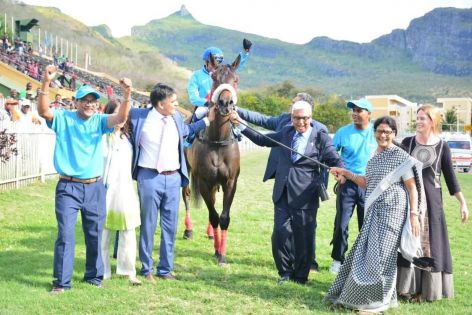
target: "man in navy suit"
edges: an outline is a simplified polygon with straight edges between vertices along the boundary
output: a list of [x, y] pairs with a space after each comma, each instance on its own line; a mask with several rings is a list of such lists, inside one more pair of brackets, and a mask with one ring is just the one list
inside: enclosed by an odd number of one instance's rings
[[[280, 276], [279, 283], [281, 284], [287, 281], [292, 281], [303, 284], [307, 281], [311, 263], [314, 255], [314, 238], [316, 226], [316, 212], [319, 206], [319, 197], [321, 178], [319, 165], [313, 161], [284, 148], [279, 151], [272, 198], [274, 205], [274, 226], [272, 238], [272, 251], [275, 263]], [[277, 145], [271, 139], [275, 140], [313, 159], [331, 166], [343, 165], [341, 160], [334, 148], [330, 138], [325, 132], [321, 132], [316, 126], [312, 126], [312, 110], [311, 105], [303, 101], [298, 101], [292, 105], [291, 114], [292, 125], [283, 127], [280, 131], [267, 134], [267, 138], [240, 124], [240, 127], [244, 135], [258, 145], [272, 147]], [[240, 117], [235, 113], [231, 118], [236, 125]], [[314, 144], [319, 140], [319, 146]]]
[[[268, 116], [252, 111], [247, 110], [239, 107], [237, 110], [238, 115], [243, 119], [251, 123], [269, 130], [278, 131], [282, 130], [283, 127], [292, 125], [290, 109], [288, 113], [283, 113], [277, 116]], [[270, 151], [266, 168], [263, 179], [263, 182], [275, 178], [275, 174], [278, 162], [278, 159], [280, 151], [285, 149], [278, 147], [273, 147]], [[304, 92], [300, 92], [293, 98], [290, 106], [299, 101], [304, 101], [308, 103], [313, 107], [313, 99], [311, 95]], [[315, 120], [312, 120], [311, 124], [319, 130], [328, 134], [328, 128], [322, 123]], [[316, 261], [316, 240], [314, 240], [314, 259], [311, 266], [312, 271], [318, 271], [318, 264]], [[327, 188], [328, 182], [329, 172], [326, 170], [321, 170], [323, 182]], [[316, 223], [316, 216], [315, 221]]]
[[189, 181], [183, 148], [184, 137], [195, 134], [206, 127], [215, 117], [215, 113], [212, 109], [206, 118], [190, 125], [185, 125], [182, 116], [175, 111], [178, 104], [175, 90], [167, 85], [158, 83], [153, 89], [150, 96], [151, 103], [153, 107], [149, 109], [133, 109], [129, 112], [132, 131], [133, 153], [132, 173], [133, 179], [137, 180], [141, 207], [141, 226], [139, 246], [139, 256], [142, 263], [141, 273], [151, 282], [155, 284], [152, 253], [154, 244], [154, 235], [157, 224], [158, 215], [160, 215], [161, 236], [159, 262], [157, 266], [157, 277], [164, 279], [174, 279], [173, 270], [174, 245], [177, 227], [180, 192], [180, 187], [188, 185]]

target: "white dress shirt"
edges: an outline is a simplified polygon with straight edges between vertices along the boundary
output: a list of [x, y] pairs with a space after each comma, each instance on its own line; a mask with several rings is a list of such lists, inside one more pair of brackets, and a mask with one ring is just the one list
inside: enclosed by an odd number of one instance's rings
[[164, 116], [158, 112], [154, 107], [148, 115], [143, 126], [141, 138], [138, 140], [141, 147], [141, 153], [138, 162], [138, 166], [147, 168], [156, 169], [160, 151], [163, 150], [167, 156], [168, 163], [166, 163], [164, 171], [171, 171], [180, 169], [179, 154], [179, 136], [176, 124], [172, 116], [168, 118], [168, 129], [166, 132], [165, 148], [161, 148], [162, 134], [164, 124], [163, 120]]

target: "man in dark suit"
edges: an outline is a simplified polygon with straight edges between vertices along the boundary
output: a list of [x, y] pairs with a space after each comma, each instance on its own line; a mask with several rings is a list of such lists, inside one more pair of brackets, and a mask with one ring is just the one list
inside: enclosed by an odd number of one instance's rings
[[[283, 113], [277, 116], [268, 116], [252, 111], [247, 110], [239, 107], [237, 110], [238, 115], [244, 120], [251, 123], [269, 130], [278, 131], [282, 130], [286, 126], [291, 126], [292, 124], [290, 108], [287, 113]], [[279, 147], [273, 147], [270, 151], [266, 168], [263, 179], [263, 182], [275, 178], [275, 174], [278, 162], [278, 158], [280, 154], [280, 151], [285, 149]], [[313, 107], [313, 99], [311, 95], [305, 92], [301, 92], [296, 94], [296, 95], [292, 100], [291, 106], [298, 101], [304, 101], [308, 103]], [[328, 130], [326, 126], [320, 122], [312, 120], [311, 125], [315, 127], [319, 130], [328, 134]], [[314, 240], [314, 258], [311, 267], [311, 271], [318, 271], [318, 264], [316, 260], [316, 240]], [[322, 169], [321, 175], [326, 188], [328, 184], [329, 171]]]
[[[313, 161], [286, 149], [281, 149], [279, 152], [272, 198], [275, 210], [274, 217], [274, 226], [272, 238], [272, 252], [280, 277], [279, 283], [292, 281], [303, 284], [307, 281], [311, 263], [314, 253], [314, 238], [316, 226], [316, 212], [319, 206], [319, 195], [321, 179], [319, 165]], [[311, 105], [303, 101], [298, 101], [292, 105], [291, 116], [292, 125], [283, 127], [280, 131], [267, 134], [267, 138], [240, 124], [240, 127], [244, 135], [258, 145], [272, 147], [278, 145], [269, 139], [275, 140], [313, 159], [331, 166], [343, 165], [341, 159], [333, 147], [330, 137], [316, 127], [311, 125], [311, 118], [312, 112]], [[235, 113], [231, 119], [236, 125], [239, 120], [239, 116]], [[319, 146], [314, 144], [319, 140]]]
[[133, 109], [129, 112], [132, 131], [133, 153], [132, 173], [133, 179], [137, 180], [141, 209], [141, 225], [139, 247], [139, 254], [142, 265], [141, 272], [149, 282], [155, 283], [152, 254], [154, 242], [154, 235], [157, 225], [158, 215], [160, 215], [161, 236], [160, 249], [160, 258], [157, 268], [157, 277], [164, 279], [175, 279], [173, 272], [174, 243], [177, 227], [180, 192], [180, 187], [188, 185], [189, 181], [183, 148], [184, 137], [195, 134], [206, 127], [215, 116], [214, 110], [210, 111], [207, 117], [191, 125], [185, 125], [182, 116], [175, 111], [178, 104], [176, 93], [174, 89], [164, 84], [157, 84], [153, 89], [150, 96], [152, 108], [148, 109]]

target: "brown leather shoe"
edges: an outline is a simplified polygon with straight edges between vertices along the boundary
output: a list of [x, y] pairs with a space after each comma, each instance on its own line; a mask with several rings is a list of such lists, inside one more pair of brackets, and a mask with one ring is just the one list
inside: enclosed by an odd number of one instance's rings
[[128, 279], [131, 285], [136, 286], [140, 286], [142, 283], [137, 277], [133, 276], [129, 276]]
[[49, 293], [53, 295], [56, 295], [64, 292], [70, 289], [71, 288], [59, 287], [53, 286], [50, 292]]
[[148, 282], [155, 285], [156, 283], [156, 281], [152, 273], [150, 273], [146, 275], [145, 278]]
[[159, 274], [156, 276], [160, 279], [165, 280], [177, 280], [175, 275], [171, 273], [164, 275], [159, 275]]

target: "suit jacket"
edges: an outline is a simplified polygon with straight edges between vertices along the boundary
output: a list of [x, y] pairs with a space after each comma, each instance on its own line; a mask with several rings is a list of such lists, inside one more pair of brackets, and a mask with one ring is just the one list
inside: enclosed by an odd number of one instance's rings
[[[179, 172], [182, 178], [182, 187], [189, 185], [188, 173], [183, 148], [183, 139], [188, 136], [198, 133], [201, 130], [206, 128], [205, 121], [201, 120], [189, 125], [185, 124], [180, 113], [176, 112], [172, 117], [177, 127], [179, 138], [179, 151], [180, 167]], [[141, 150], [140, 143], [144, 123], [151, 109], [136, 109], [134, 108], [130, 110], [129, 118], [131, 125], [132, 134], [131, 137], [133, 148], [132, 171], [132, 177], [135, 181], [137, 179], [138, 163]]]
[[[278, 131], [282, 130], [283, 127], [291, 125], [291, 113], [284, 113], [278, 116], [267, 116], [260, 113], [238, 108], [238, 115], [243, 119], [251, 123], [269, 130]], [[278, 158], [281, 153], [278, 151], [285, 150], [279, 147], [274, 147], [270, 151], [266, 168], [263, 179], [264, 182], [271, 178], [275, 178], [275, 174], [278, 162]], [[312, 126], [317, 128], [317, 129], [328, 133], [327, 127], [323, 124], [317, 121], [313, 120], [312, 122]]]
[[[319, 205], [319, 187], [322, 180], [320, 173], [319, 166], [314, 162], [301, 156], [294, 164], [291, 159], [291, 152], [283, 147], [278, 150], [278, 161], [275, 176], [275, 180], [272, 198], [273, 202], [277, 203], [283, 195], [285, 190], [287, 194], [287, 201], [289, 206], [296, 209], [316, 209]], [[329, 166], [343, 167], [342, 161], [335, 149], [330, 138], [327, 133], [320, 131], [317, 127], [312, 127], [308, 142], [304, 154]], [[276, 133], [269, 133], [266, 136], [290, 147], [295, 131], [294, 126], [286, 126]], [[277, 144], [248, 128], [241, 132], [256, 144], [263, 146], [273, 147]], [[320, 139], [320, 150], [316, 149], [315, 142], [319, 132]]]

